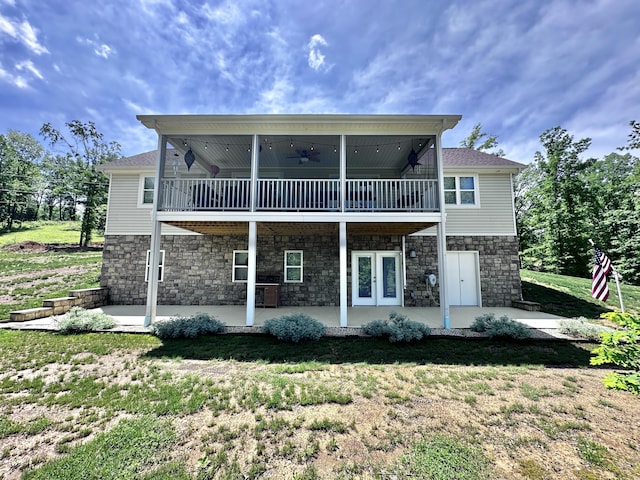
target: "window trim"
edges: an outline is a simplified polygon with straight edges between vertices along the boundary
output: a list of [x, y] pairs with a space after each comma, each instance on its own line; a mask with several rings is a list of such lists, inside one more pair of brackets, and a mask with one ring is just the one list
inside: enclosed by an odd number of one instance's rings
[[246, 283], [249, 281], [246, 279], [236, 279], [236, 269], [239, 268], [246, 269], [247, 273], [248, 278], [248, 260], [246, 265], [236, 265], [236, 254], [241, 253], [246, 253], [248, 258], [249, 250], [233, 250], [232, 257], [232, 283]]
[[[304, 261], [303, 250], [284, 250], [284, 283], [304, 283]], [[292, 253], [300, 253], [300, 265], [288, 265], [287, 260], [288, 254]], [[289, 280], [287, 273], [289, 269], [299, 269], [300, 273], [300, 280]]]
[[[139, 184], [138, 195], [137, 199], [139, 208], [153, 208], [153, 200], [149, 203], [144, 203], [144, 195], [146, 191], [154, 192], [155, 188], [155, 176], [146, 174], [141, 174], [139, 178]], [[154, 189], [145, 189], [145, 178], [151, 178], [154, 183]]]
[[[165, 265], [165, 250], [161, 249], [163, 250], [159, 250], [160, 255], [159, 264], [159, 277], [158, 281], [162, 283], [164, 279]], [[146, 257], [145, 278], [145, 282], [148, 283], [149, 279], [150, 264], [151, 250], [147, 250]]]
[[[445, 208], [480, 208], [480, 203], [479, 182], [477, 174], [445, 174], [443, 177], [443, 190], [445, 198]], [[461, 192], [474, 191], [474, 204], [465, 204], [461, 203]], [[467, 177], [473, 178], [474, 186], [473, 190], [460, 188], [460, 178], [464, 178]], [[444, 185], [444, 180], [447, 178], [455, 178], [455, 189], [446, 189]], [[456, 203], [446, 203], [446, 192], [455, 192], [456, 199]]]

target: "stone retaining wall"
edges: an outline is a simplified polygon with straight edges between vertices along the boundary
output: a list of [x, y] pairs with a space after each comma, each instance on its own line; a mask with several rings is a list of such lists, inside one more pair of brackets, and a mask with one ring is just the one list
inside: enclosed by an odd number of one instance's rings
[[[247, 235], [225, 236], [199, 235], [162, 236], [161, 249], [165, 250], [164, 281], [158, 285], [158, 304], [195, 305], [244, 305], [246, 301], [246, 283], [232, 283], [233, 250], [246, 250], [248, 243]], [[258, 272], [278, 272], [283, 278], [284, 250], [303, 250], [304, 283], [281, 283], [279, 304], [283, 306], [335, 306], [339, 304], [339, 255], [337, 234], [316, 237], [280, 236], [258, 236], [257, 255]], [[483, 306], [511, 306], [512, 301], [521, 299], [517, 241], [515, 237], [480, 236], [476, 237], [447, 237], [447, 249], [453, 251], [479, 251], [481, 293]], [[109, 288], [110, 304], [144, 305], [146, 301], [147, 285], [145, 281], [146, 254], [150, 244], [149, 235], [105, 236], [101, 285]], [[423, 237], [406, 237], [406, 250], [416, 249], [416, 258], [406, 258], [407, 278], [404, 303], [408, 306], [436, 306], [439, 302], [439, 288], [429, 286], [425, 280], [425, 273], [437, 273], [437, 241], [435, 236]], [[349, 292], [351, 283], [350, 259], [352, 250], [373, 250], [384, 251], [401, 250], [402, 236], [359, 236], [348, 239], [348, 272]]]

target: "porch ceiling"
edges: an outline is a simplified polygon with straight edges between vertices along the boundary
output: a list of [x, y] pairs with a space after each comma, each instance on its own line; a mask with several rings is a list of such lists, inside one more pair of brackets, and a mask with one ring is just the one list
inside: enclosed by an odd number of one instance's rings
[[[309, 222], [305, 223], [279, 222], [257, 222], [257, 231], [259, 236], [280, 235], [303, 236], [338, 235], [338, 223]], [[386, 223], [364, 223], [347, 223], [347, 234], [352, 236], [375, 235], [408, 235], [433, 226], [436, 223], [426, 222]], [[205, 235], [248, 235], [248, 223], [244, 222], [212, 221], [171, 221], [165, 223]]]

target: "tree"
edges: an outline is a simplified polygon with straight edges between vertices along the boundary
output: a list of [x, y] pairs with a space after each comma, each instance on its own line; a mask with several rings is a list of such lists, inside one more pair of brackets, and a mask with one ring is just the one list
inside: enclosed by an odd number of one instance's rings
[[85, 247], [90, 243], [92, 234], [97, 222], [96, 216], [100, 206], [106, 204], [108, 180], [105, 175], [95, 169], [98, 164], [120, 157], [120, 145], [116, 142], [106, 143], [102, 134], [97, 129], [94, 123], [90, 121], [85, 123], [77, 120], [64, 123], [69, 132], [68, 137], [49, 123], [44, 124], [39, 133], [50, 142], [51, 146], [62, 146], [65, 151], [64, 157], [68, 163], [71, 182], [70, 192], [77, 194], [76, 200], [83, 205], [82, 223], [79, 244]]
[[640, 204], [640, 160], [627, 153], [623, 155], [612, 153], [594, 164], [587, 172], [587, 183], [592, 204], [590, 217], [594, 219], [592, 234], [597, 244], [608, 253], [625, 282], [640, 283]]
[[[474, 126], [472, 131], [469, 136], [464, 139], [460, 142], [460, 147], [484, 151], [496, 148], [498, 146], [497, 135], [489, 135], [482, 131], [482, 125], [479, 123]], [[500, 149], [494, 152], [486, 152], [499, 156], [504, 156], [504, 151]]]
[[546, 131], [539, 137], [544, 149], [544, 153], [536, 152], [534, 162], [520, 176], [519, 184], [521, 189], [517, 203], [521, 207], [519, 231], [523, 233], [528, 244], [524, 256], [529, 264], [555, 273], [582, 276], [587, 276], [590, 266], [590, 251], [587, 240], [592, 222], [587, 220], [588, 198], [583, 172], [594, 160], [582, 161], [579, 156], [590, 147], [591, 139], [587, 138], [574, 142], [573, 136], [559, 126]]
[[632, 120], [628, 123], [631, 127], [631, 132], [628, 137], [628, 144], [629, 145], [617, 148], [620, 150], [627, 150], [640, 149], [640, 122]]
[[0, 135], [0, 223], [3, 223], [6, 229], [12, 229], [15, 220], [36, 220], [38, 208], [36, 185], [40, 178], [39, 166], [44, 151], [41, 145], [30, 135], [16, 131], [10, 130], [7, 135]]

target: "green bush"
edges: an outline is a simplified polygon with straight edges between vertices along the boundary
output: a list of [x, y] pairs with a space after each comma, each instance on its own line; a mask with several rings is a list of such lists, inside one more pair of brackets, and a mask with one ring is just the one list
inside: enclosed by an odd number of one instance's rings
[[278, 340], [289, 341], [295, 343], [305, 340], [316, 340], [322, 337], [325, 331], [325, 326], [318, 321], [303, 313], [295, 313], [277, 318], [266, 320], [262, 328], [262, 332], [275, 336]]
[[198, 313], [190, 317], [179, 316], [173, 317], [168, 320], [159, 321], [151, 325], [150, 328], [152, 334], [162, 339], [189, 338], [194, 338], [203, 335], [210, 335], [223, 333], [225, 330], [225, 324], [221, 322], [214, 317], [207, 313]]
[[375, 320], [362, 326], [363, 331], [368, 335], [375, 337], [388, 337], [389, 343], [402, 342], [410, 342], [416, 340], [420, 340], [426, 336], [430, 335], [431, 331], [427, 325], [408, 319], [405, 315], [394, 312], [390, 312], [388, 320]]
[[601, 316], [625, 328], [624, 330], [601, 333], [601, 345], [592, 350], [594, 356], [589, 360], [592, 365], [612, 364], [627, 370], [626, 372], [613, 372], [606, 375], [603, 381], [608, 388], [627, 391], [640, 395], [640, 344], [637, 340], [640, 336], [640, 318], [628, 313], [609, 312]]
[[489, 313], [476, 317], [470, 329], [477, 332], [484, 332], [489, 338], [510, 338], [519, 340], [532, 337], [530, 330], [526, 325], [511, 319], [505, 315], [496, 320], [494, 313]]
[[563, 319], [559, 321], [559, 332], [574, 337], [583, 338], [591, 340], [600, 340], [601, 336], [601, 333], [614, 331], [611, 328], [589, 322], [583, 318], [577, 319]]
[[66, 314], [61, 317], [54, 317], [54, 320], [60, 333], [65, 334], [71, 334], [87, 332], [110, 329], [114, 327], [116, 323], [112, 317], [101, 312], [89, 311], [83, 308], [75, 306], [70, 309]]

